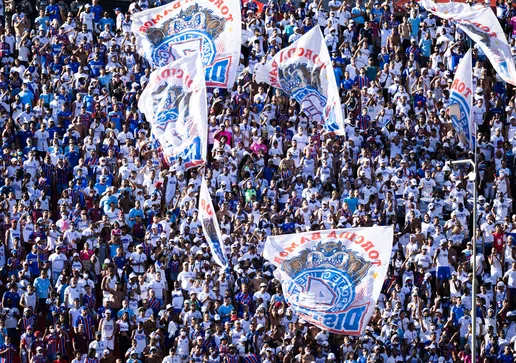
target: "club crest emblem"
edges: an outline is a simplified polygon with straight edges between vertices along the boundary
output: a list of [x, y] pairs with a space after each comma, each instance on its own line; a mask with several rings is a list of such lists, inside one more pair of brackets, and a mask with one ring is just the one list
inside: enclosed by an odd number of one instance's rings
[[338, 127], [335, 114], [332, 108], [327, 105], [327, 97], [322, 93], [321, 78], [321, 69], [316, 67], [311, 67], [303, 63], [290, 64], [290, 65], [278, 68], [278, 78], [282, 89], [299, 103], [303, 112], [314, 121], [320, 124], [324, 124], [328, 131], [335, 131]]
[[338, 313], [347, 310], [355, 299], [355, 288], [366, 275], [371, 267], [371, 263], [366, 261], [354, 251], [346, 248], [340, 241], [336, 240], [323, 243], [321, 242], [311, 249], [301, 250], [298, 255], [282, 262], [282, 268], [293, 280], [288, 284], [286, 294], [289, 298], [289, 302], [302, 311], [306, 309], [312, 311], [323, 311], [327, 313]]
[[159, 27], [149, 27], [146, 31], [146, 35], [150, 43], [154, 45], [151, 57], [154, 63], [158, 66], [163, 66], [169, 63], [196, 51], [201, 50], [203, 65], [206, 66], [214, 62], [217, 51], [215, 41], [224, 29], [227, 20], [213, 14], [213, 10], [203, 8], [196, 4], [182, 11], [176, 16], [163, 22]]

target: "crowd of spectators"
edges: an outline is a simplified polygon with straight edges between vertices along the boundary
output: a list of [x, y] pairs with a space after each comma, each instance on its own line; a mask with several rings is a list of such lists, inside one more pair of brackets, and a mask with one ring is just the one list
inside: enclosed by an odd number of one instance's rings
[[[182, 363], [186, 362], [341, 363], [471, 363], [472, 344], [477, 343], [477, 362], [513, 363], [516, 346], [516, 251], [513, 234], [516, 224], [511, 191], [515, 188], [516, 106], [513, 87], [500, 81], [483, 53], [452, 23], [435, 17], [413, 2], [345, 1], [272, 0], [265, 4], [242, 2], [242, 55], [237, 82], [232, 89], [208, 89], [209, 157], [206, 168], [185, 170], [182, 161], [168, 166], [152, 138], [149, 125], [136, 105], [152, 69], [138, 53], [134, 34], [130, 34], [131, 14], [161, 4], [138, 0], [123, 8], [108, 9], [109, 1], [4, 0], [0, 9], [0, 129], [2, 134], [0, 164], [0, 293], [0, 358], [2, 363]], [[380, 299], [364, 335], [358, 337], [330, 334], [304, 321], [287, 304], [271, 264], [260, 256], [267, 236], [312, 230], [393, 224], [395, 231], [393, 254]], [[316, 25], [321, 27], [330, 53], [346, 119], [345, 137], [327, 133], [301, 111], [298, 104], [280, 91], [254, 81], [254, 70]], [[454, 71], [467, 49], [473, 47], [474, 103], [472, 118], [478, 126], [478, 174], [472, 179], [470, 166], [450, 165], [446, 161], [475, 157], [460, 141], [446, 113]], [[230, 264], [226, 271], [214, 264], [198, 218], [197, 195], [203, 175], [208, 179]], [[495, 4], [470, 4], [493, 7], [516, 55], [516, 10], [503, 0]], [[477, 309], [476, 340], [472, 335], [471, 309]], [[479, 280], [476, 302], [471, 299], [472, 278]], [[478, 183], [478, 210], [473, 214], [473, 188]], [[477, 242], [477, 271], [472, 270], [472, 246]]]

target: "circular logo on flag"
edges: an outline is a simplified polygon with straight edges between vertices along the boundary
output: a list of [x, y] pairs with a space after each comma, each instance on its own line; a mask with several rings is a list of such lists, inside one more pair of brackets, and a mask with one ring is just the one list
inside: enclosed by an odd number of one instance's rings
[[289, 303], [307, 311], [323, 311], [329, 313], [335, 313], [343, 311], [349, 308], [355, 299], [355, 288], [368, 273], [371, 263], [366, 261], [353, 250], [346, 248], [339, 240], [329, 240], [331, 241], [320, 242], [312, 248], [303, 249], [295, 256], [282, 262], [282, 270], [293, 279], [287, 283], [286, 293]]

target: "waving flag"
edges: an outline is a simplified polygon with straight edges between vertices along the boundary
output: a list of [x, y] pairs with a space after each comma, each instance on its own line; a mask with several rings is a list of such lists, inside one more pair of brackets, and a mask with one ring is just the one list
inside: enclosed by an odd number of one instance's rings
[[422, 0], [420, 4], [427, 10], [439, 17], [452, 21], [472, 39], [482, 50], [490, 61], [493, 67], [498, 73], [503, 80], [511, 84], [516, 85], [516, 70], [510, 47], [507, 41], [507, 39], [497, 18], [490, 7], [471, 7], [467, 4], [454, 2], [444, 3], [437, 4], [431, 0]]
[[370, 227], [364, 228], [329, 230], [268, 237], [264, 250], [264, 257], [276, 266], [275, 277], [282, 281], [283, 291], [287, 302], [304, 319], [324, 330], [338, 334], [361, 335], [370, 319], [381, 291], [388, 267], [392, 249], [393, 231], [392, 227]]
[[131, 31], [135, 34], [140, 51], [153, 67], [164, 66], [189, 54], [198, 51], [202, 52], [202, 62], [205, 68], [206, 87], [216, 87], [231, 88], [235, 80], [240, 59], [241, 43], [241, 19], [240, 0], [201, 0], [193, 2], [188, 0], [177, 0], [163, 6], [150, 9], [131, 15], [132, 24]]
[[464, 144], [465, 147], [473, 149], [475, 141], [475, 127], [474, 122], [471, 116], [473, 92], [472, 85], [472, 65], [471, 48], [463, 58], [458, 65], [454, 80], [451, 87], [450, 98], [450, 102], [448, 110], [453, 125], [459, 136], [460, 141]]
[[299, 103], [303, 112], [311, 119], [323, 125], [325, 130], [344, 135], [344, 126], [340, 98], [329, 53], [322, 34], [320, 28], [316, 26], [288, 47], [281, 50], [266, 64], [256, 70], [256, 81], [266, 83], [285, 92]]
[[194, 167], [203, 163], [206, 157], [207, 139], [207, 116], [206, 89], [202, 69], [202, 64], [199, 51], [163, 67], [159, 68], [152, 73], [148, 84], [141, 95], [138, 104], [139, 108], [145, 115], [147, 120], [151, 125], [151, 130], [155, 139], [161, 144], [165, 160], [171, 165], [181, 156], [186, 168]]
[[204, 235], [210, 247], [215, 262], [220, 266], [224, 268], [228, 266], [228, 262], [224, 250], [225, 249], [222, 238], [218, 222], [216, 218], [215, 212], [206, 182], [203, 177], [201, 184], [199, 202], [199, 218], [202, 224]]

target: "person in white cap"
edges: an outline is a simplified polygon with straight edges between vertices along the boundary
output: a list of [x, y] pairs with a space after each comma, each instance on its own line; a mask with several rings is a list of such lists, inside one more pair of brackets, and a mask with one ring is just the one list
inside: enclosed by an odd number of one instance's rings
[[101, 339], [105, 344], [106, 347], [111, 350], [114, 350], [115, 337], [117, 333], [117, 326], [111, 310], [109, 308], [104, 311], [105, 316], [100, 319], [99, 323], [99, 327], [98, 329], [101, 333]]
[[[145, 271], [145, 265], [148, 256], [144, 253], [142, 244], [140, 244], [136, 246], [136, 251], [132, 253], [131, 254], [129, 258], [129, 263], [133, 269], [134, 273], [139, 274], [143, 274]], [[157, 225], [156, 228], [157, 230]]]

